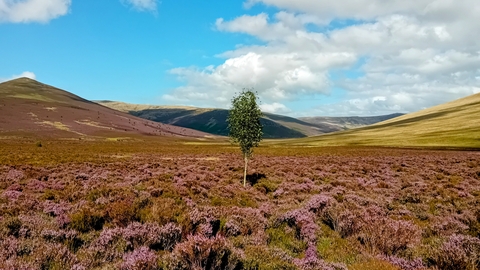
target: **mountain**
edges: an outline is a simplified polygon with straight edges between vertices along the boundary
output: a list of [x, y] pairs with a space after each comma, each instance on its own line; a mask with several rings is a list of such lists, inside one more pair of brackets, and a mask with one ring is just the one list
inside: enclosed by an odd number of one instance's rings
[[300, 140], [292, 140], [283, 142], [292, 145], [360, 145], [428, 147], [449, 147], [480, 148], [480, 92], [470, 96], [413, 113], [408, 114], [369, 126], [352, 130], [319, 136], [312, 137]]
[[394, 114], [375, 116], [359, 117], [361, 116], [337, 117], [302, 117], [298, 119], [308, 123], [315, 124], [327, 123], [333, 125], [338, 126], [345, 130], [350, 129], [367, 126], [394, 118], [404, 115], [400, 113], [394, 113]]
[[[97, 101], [99, 104], [149, 120], [202, 131], [223, 136], [227, 136], [228, 132], [226, 120], [228, 116], [228, 110], [222, 109], [210, 109], [182, 106], [166, 106], [144, 105], [132, 104], [113, 101]], [[394, 115], [374, 117], [324, 117], [304, 118], [298, 119], [290, 117], [268, 113], [264, 113], [264, 116], [261, 121], [264, 127], [264, 138], [275, 139], [296, 138], [300, 138], [339, 131], [354, 127], [361, 126], [377, 122], [394, 117], [399, 115]]]
[[[210, 109], [181, 106], [159, 106], [130, 104], [121, 102], [109, 101], [97, 101], [99, 104], [149, 120], [202, 131], [218, 135], [228, 136], [228, 125], [226, 121], [228, 117], [228, 110], [222, 109]], [[341, 130], [340, 128], [334, 125], [320, 123], [316, 124], [308, 123], [295, 118], [273, 114], [265, 113], [261, 120], [263, 126], [264, 138], [272, 139], [285, 138], [302, 138], [308, 136], [321, 134]]]
[[90, 136], [109, 137], [125, 137], [135, 135], [143, 135], [177, 137], [205, 137], [211, 135], [202, 132], [159, 123], [150, 121], [108, 108], [82, 98], [66, 91], [26, 78], [12, 80], [0, 84], [0, 136], [32, 136], [62, 138], [78, 138]]

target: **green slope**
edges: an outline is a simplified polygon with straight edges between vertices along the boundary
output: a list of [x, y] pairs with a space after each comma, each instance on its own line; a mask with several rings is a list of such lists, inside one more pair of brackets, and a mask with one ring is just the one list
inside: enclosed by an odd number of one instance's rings
[[[167, 124], [194, 129], [218, 135], [227, 136], [228, 132], [226, 120], [228, 116], [228, 110], [220, 109], [210, 109], [180, 106], [163, 106], [131, 104], [113, 101], [97, 101], [99, 104], [146, 119]], [[265, 114], [261, 121], [264, 127], [264, 138], [271, 139], [301, 138], [334, 132], [348, 129], [352, 127], [364, 126], [398, 116], [399, 114], [383, 116], [369, 117], [315, 117], [298, 119], [291, 117], [267, 113]]]
[[[104, 101], [98, 101], [99, 104], [118, 110], [123, 111], [142, 118], [154, 121], [197, 130], [224, 136], [228, 135], [228, 129], [226, 120], [228, 116], [228, 110], [222, 109], [209, 109], [189, 107], [173, 106], [158, 106], [129, 104], [120, 102]], [[301, 138], [312, 135], [322, 134], [328, 132], [337, 131], [342, 129], [329, 125], [317, 125], [305, 122], [294, 118], [267, 113], [261, 120], [264, 130], [264, 138], [270, 139], [289, 138]]]
[[386, 146], [415, 147], [457, 147], [480, 148], [480, 93], [417, 112], [405, 115], [366, 127], [326, 135], [318, 136], [297, 140], [286, 140], [282, 143], [294, 145], [370, 145]]

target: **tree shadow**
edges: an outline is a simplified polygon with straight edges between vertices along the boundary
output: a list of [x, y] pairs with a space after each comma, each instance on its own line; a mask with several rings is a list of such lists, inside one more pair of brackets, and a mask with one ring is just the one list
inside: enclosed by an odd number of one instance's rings
[[246, 179], [247, 182], [252, 186], [256, 184], [262, 179], [266, 178], [266, 175], [263, 173], [255, 173], [251, 174], [247, 174]]

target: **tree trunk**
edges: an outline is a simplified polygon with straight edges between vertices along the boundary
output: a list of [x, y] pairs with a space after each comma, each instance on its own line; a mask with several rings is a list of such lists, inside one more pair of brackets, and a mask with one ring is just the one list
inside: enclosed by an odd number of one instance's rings
[[246, 186], [246, 182], [247, 168], [248, 162], [248, 158], [245, 154], [244, 160], [245, 158], [245, 162], [244, 175], [244, 187]]

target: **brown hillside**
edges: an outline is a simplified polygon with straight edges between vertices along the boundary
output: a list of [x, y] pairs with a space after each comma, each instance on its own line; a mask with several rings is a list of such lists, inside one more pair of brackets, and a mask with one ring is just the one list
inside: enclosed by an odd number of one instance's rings
[[127, 137], [137, 135], [163, 136], [170, 137], [193, 137], [197, 138], [209, 136], [209, 134], [193, 130], [150, 121], [108, 108], [87, 100], [68, 92], [27, 78], [22, 78], [0, 83], [0, 136], [29, 136], [59, 138], [72, 138], [97, 136], [102, 137]]

